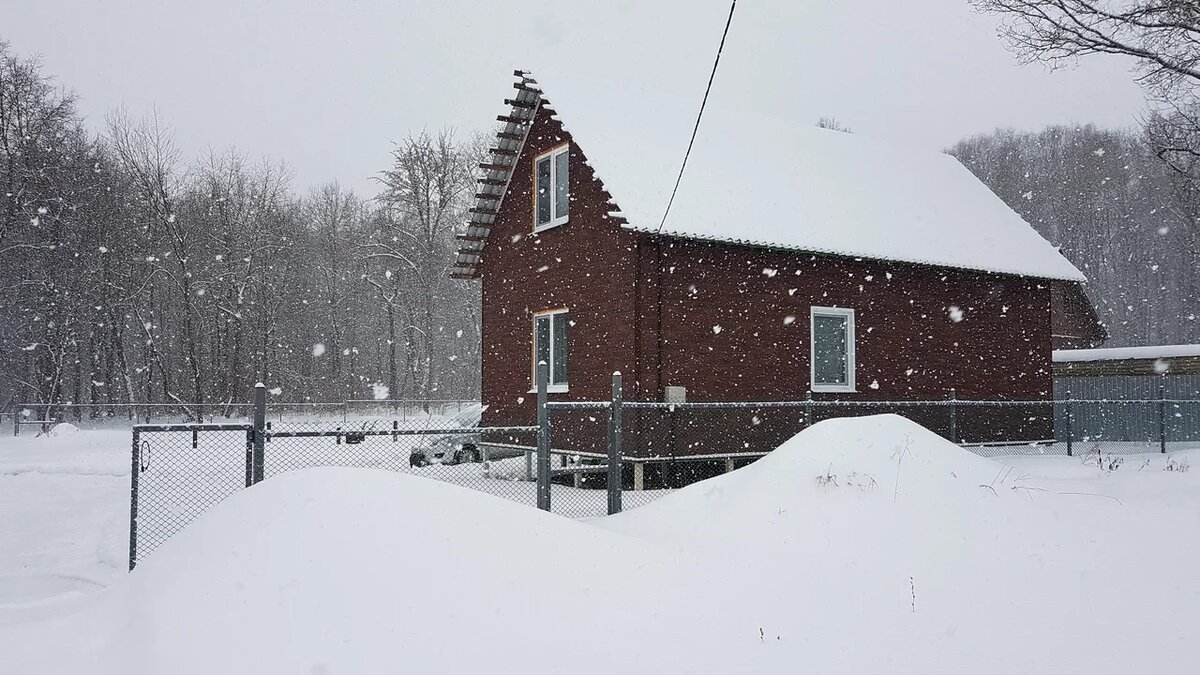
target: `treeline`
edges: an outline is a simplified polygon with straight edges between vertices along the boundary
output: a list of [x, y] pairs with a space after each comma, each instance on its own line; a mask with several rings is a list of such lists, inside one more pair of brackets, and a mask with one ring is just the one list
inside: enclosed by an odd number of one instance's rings
[[1008, 204], [1054, 244], [1089, 278], [1086, 289], [1111, 337], [1105, 346], [1200, 343], [1200, 194], [1195, 183], [1157, 157], [1149, 135], [1135, 131], [1098, 129], [1091, 125], [1078, 127], [1055, 126], [1031, 134], [1005, 130], [961, 141], [949, 150]]
[[479, 143], [456, 140], [451, 132], [415, 135], [395, 145], [392, 166], [379, 174], [380, 194], [366, 200], [334, 182], [297, 197], [283, 165], [250, 161], [233, 151], [190, 160], [182, 157], [165, 125], [155, 118], [136, 120], [125, 114], [111, 115], [102, 134], [84, 129], [72, 96], [58, 88], [33, 60], [20, 58], [0, 41], [0, 408], [7, 401], [100, 403], [155, 402], [211, 407], [249, 400], [254, 381], [266, 382], [278, 401], [330, 401], [386, 395], [392, 398], [449, 398], [478, 396], [479, 360], [478, 288], [448, 277], [456, 230], [469, 207]]

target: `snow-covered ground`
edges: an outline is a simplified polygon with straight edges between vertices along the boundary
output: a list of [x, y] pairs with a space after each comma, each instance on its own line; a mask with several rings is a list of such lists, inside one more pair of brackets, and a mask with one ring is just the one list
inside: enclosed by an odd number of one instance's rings
[[881, 416], [821, 422], [750, 467], [683, 489], [616, 517], [575, 521], [471, 490], [396, 472], [361, 469], [315, 469], [286, 473], [230, 496], [160, 547], [132, 574], [124, 573], [128, 508], [128, 434], [110, 431], [0, 441], [0, 673], [128, 673], [621, 672], [1074, 673], [1192, 673], [1200, 662], [1192, 643], [1200, 625], [1200, 469], [1167, 472], [1166, 466], [1200, 465], [1200, 449], [1125, 457], [1114, 471], [1060, 455], [986, 459], [964, 451], [900, 417]]

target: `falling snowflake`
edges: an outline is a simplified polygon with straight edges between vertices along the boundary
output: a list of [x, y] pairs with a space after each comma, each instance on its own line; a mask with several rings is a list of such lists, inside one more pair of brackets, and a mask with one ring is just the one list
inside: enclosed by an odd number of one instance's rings
[[1154, 370], [1156, 374], [1164, 374], [1168, 372], [1170, 368], [1169, 362], [1163, 359], [1156, 359], [1153, 364]]
[[869, 387], [874, 390], [875, 390], [879, 389], [879, 385], [878, 380], [874, 380], [870, 383]]
[[789, 315], [784, 317], [783, 321], [784, 325], [788, 325], [793, 324], [796, 318], [797, 317]]
[[40, 215], [44, 215], [48, 213], [48, 209], [44, 206], [37, 209], [37, 213]]
[[955, 323], [963, 321], [963, 311], [959, 307], [955, 306], [950, 306], [948, 314], [950, 319]]
[[274, 396], [278, 396], [282, 394], [282, 388], [280, 387], [276, 387], [269, 390], [268, 390], [271, 395]]
[[100, 246], [98, 249], [101, 254], [105, 254], [108, 253], [109, 249], [108, 248], [104, 246]]
[[1102, 147], [1095, 150], [1091, 153], [1098, 157], [1102, 157], [1106, 154], [1106, 150]]
[[539, 267], [535, 270], [539, 273], [545, 272], [545, 271], [549, 270], [549, 266], [547, 265], [543, 265]]
[[389, 395], [389, 387], [381, 383], [374, 383], [372, 386], [372, 395], [375, 400], [386, 400]]
[[1162, 226], [1157, 229], [1158, 234], [1161, 235], [1167, 235], [1171, 229], [1167, 226]]
[[763, 268], [762, 274], [770, 278], [776, 276], [778, 270], [773, 268]]
[[714, 325], [712, 328], [713, 333], [715, 334], [719, 334], [723, 331], [722, 326], [718, 325]]
[[312, 345], [311, 353], [313, 357], [320, 357], [325, 353], [326, 349], [325, 345], [322, 343], [316, 343]]

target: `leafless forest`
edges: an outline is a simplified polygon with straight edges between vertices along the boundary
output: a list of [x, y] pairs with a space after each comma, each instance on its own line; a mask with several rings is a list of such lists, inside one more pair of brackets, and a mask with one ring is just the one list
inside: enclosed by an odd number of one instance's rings
[[190, 159], [180, 155], [164, 120], [115, 112], [101, 129], [84, 129], [71, 96], [33, 61], [0, 44], [0, 344], [0, 405], [7, 401], [104, 403], [133, 401], [215, 405], [249, 400], [249, 387], [258, 379], [272, 384], [279, 401], [367, 399], [384, 384], [392, 398], [441, 398], [474, 396], [478, 386], [479, 341], [477, 288], [448, 278], [455, 231], [468, 206], [477, 143], [449, 132], [415, 134], [395, 143], [392, 166], [380, 168], [378, 194], [364, 198], [332, 182], [301, 196], [292, 191], [285, 165], [251, 161], [234, 150]]
[[[473, 133], [444, 131], [412, 135], [395, 142], [392, 166], [380, 167], [377, 195], [357, 195], [334, 182], [298, 195], [283, 163], [252, 161], [235, 150], [185, 158], [172, 140], [168, 119], [116, 111], [102, 124], [84, 126], [70, 91], [31, 59], [0, 45], [0, 406], [10, 401], [93, 403], [164, 402], [211, 409], [249, 399], [249, 386], [258, 379], [270, 383], [278, 401], [334, 401], [369, 397], [385, 385], [391, 398], [449, 398], [477, 396], [480, 353], [478, 288], [448, 277], [455, 239], [473, 194], [472, 174], [484, 146]], [[1144, 130], [1103, 130], [1085, 126], [1050, 128], [1038, 133], [1000, 132], [963, 141], [950, 150], [1092, 278], [1089, 288], [1116, 345], [1200, 341], [1197, 223], [1200, 207], [1194, 183], [1164, 163]]]

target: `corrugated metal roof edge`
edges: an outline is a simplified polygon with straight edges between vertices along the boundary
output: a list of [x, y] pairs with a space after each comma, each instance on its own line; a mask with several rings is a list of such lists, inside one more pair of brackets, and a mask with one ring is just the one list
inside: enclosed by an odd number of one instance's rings
[[883, 257], [876, 254], [816, 248], [809, 248], [764, 241], [739, 239], [674, 231], [659, 231], [654, 228], [641, 227], [625, 223], [622, 228], [656, 236], [729, 244], [739, 246], [791, 252], [806, 253], [914, 264], [1030, 278], [1086, 283], [1086, 277], [1080, 272], [1078, 277], [1040, 274], [1002, 269], [974, 267], [946, 262], [926, 259], [911, 259], [892, 257]]

